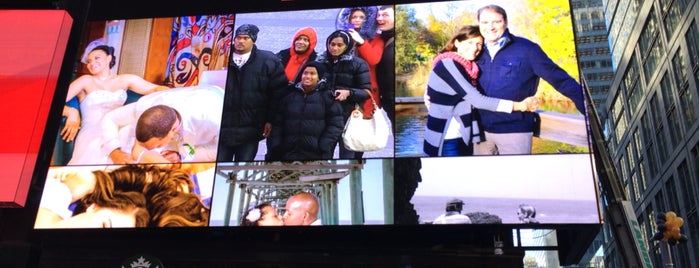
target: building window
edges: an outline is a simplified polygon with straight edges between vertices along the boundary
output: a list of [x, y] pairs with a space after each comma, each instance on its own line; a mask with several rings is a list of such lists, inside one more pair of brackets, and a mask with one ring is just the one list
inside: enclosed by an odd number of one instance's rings
[[658, 64], [665, 51], [663, 43], [658, 40], [652, 48], [645, 60], [644, 65], [644, 73], [646, 81], [650, 81], [650, 79], [656, 70], [657, 70]]
[[672, 58], [672, 62], [674, 67], [674, 72], [675, 82], [679, 89], [680, 110], [682, 111], [685, 126], [688, 130], [696, 119], [693, 95], [689, 86], [689, 82], [686, 70], [690, 69], [689, 68], [686, 63], [683, 56], [681, 46]]
[[581, 69], [586, 69], [595, 68], [596, 62], [594, 61], [580, 61], [580, 63], [579, 64]]
[[[689, 163], [693, 163], [694, 168], [694, 172], [693, 179], [690, 179], [690, 180], [695, 182], [699, 181], [699, 143], [696, 143], [690, 152], [690, 156], [691, 162]], [[693, 197], [699, 195], [699, 193], [697, 193], [696, 187], [699, 187], [699, 184], [692, 187], [691, 187], [693, 194], [694, 192]], [[692, 202], [695, 206], [699, 206], [699, 205], [696, 200], [692, 200], [694, 201]], [[689, 179], [691, 176], [688, 176]], [[691, 186], [691, 181], [690, 184]]]
[[[682, 7], [679, 6], [681, 1], [675, 0], [676, 1], [668, 0], [661, 0], [660, 3], [663, 7], [663, 13], [664, 19], [663, 17], [664, 26], [666, 34], [666, 38], [669, 40], [679, 25], [682, 13]], [[666, 2], [671, 2], [669, 4]]]
[[589, 82], [593, 81], [597, 81], [598, 79], [597, 73], [589, 73], [585, 75], [587, 81]]
[[643, 91], [639, 88], [639, 83], [635, 83], [629, 90], [629, 95], [628, 99], [629, 105], [629, 110], [632, 114], [634, 112], [640, 103], [643, 95]]
[[590, 18], [594, 20], [599, 19], [602, 17], [600, 13], [600, 11], [598, 11], [594, 10], [596, 11], [591, 11], [590, 16]]
[[[613, 117], [613, 122], [614, 126], [613, 131], [616, 135], [615, 134], [616, 141], [620, 142], [622, 139], [622, 137], [625, 133], [627, 127], [627, 123], [623, 103], [623, 99], [620, 94], [617, 94], [612, 107], [610, 113]], [[621, 87], [620, 90], [621, 92]]]
[[595, 48], [595, 54], [598, 55], [608, 55], [609, 53], [609, 48], [607, 47], [597, 47], [599, 48]]
[[678, 87], [682, 88], [688, 86], [687, 67], [683, 56], [681, 46], [676, 52], [672, 59], [674, 70], [675, 81]]
[[681, 209], [679, 201], [675, 187], [674, 176], [671, 176], [667, 181], [665, 184], [664, 190], [666, 191], [667, 195], [668, 202], [668, 206], [669, 210], [674, 211], [679, 214], [680, 213], [682, 213], [682, 209]]
[[582, 49], [584, 50], [579, 50], [578, 52], [578, 56], [581, 57], [587, 56], [591, 56], [593, 51], [591, 50], [593, 49]]
[[638, 204], [642, 197], [640, 186], [637, 174], [639, 173], [633, 173], [631, 177], [632, 178], [633, 192], [633, 200], [635, 204]]
[[[687, 46], [689, 65], [687, 69], [694, 71], [695, 86], [699, 86], [699, 32], [696, 21], [693, 21], [685, 35], [685, 43]], [[694, 104], [693, 96], [696, 96], [696, 92], [697, 88], [693, 89], [689, 87], [681, 88], [680, 96], [682, 103], [683, 101], [682, 108], [685, 115], [685, 121], [688, 128], [696, 122], [696, 108]]]
[[663, 44], [658, 37], [659, 30], [655, 13], [655, 9], [651, 9], [649, 14], [650, 14], [646, 22], [638, 42], [639, 50], [640, 48], [641, 55], [646, 55], [643, 58], [643, 65], [646, 81], [649, 81], [657, 67], [659, 61], [663, 54], [664, 50]]
[[616, 124], [615, 128], [616, 138], [617, 141], [621, 141], [623, 136], [625, 133], [627, 129], [627, 121], [624, 115], [615, 120]]
[[642, 32], [638, 42], [639, 47], [642, 55], [646, 55], [652, 46], [658, 31], [658, 26], [656, 21], [654, 9], [651, 9], [649, 15]]
[[638, 142], [644, 146], [645, 150], [638, 150], [644, 153], [651, 177], [655, 176], [658, 171], [659, 162], [656, 152], [656, 148], [659, 148], [660, 145], [656, 145], [654, 139], [657, 139], [653, 122], [651, 121], [652, 115], [651, 115], [653, 110], [649, 106], [649, 110], [641, 116], [640, 123], [642, 137], [642, 141], [640, 138]]
[[630, 169], [629, 171], [629, 173], [632, 178], [633, 174], [631, 173], [633, 173], [636, 166], [636, 156], [637, 156], [634, 149], [633, 148], [633, 142], [629, 142], [626, 146], [626, 153]]
[[661, 80], [660, 86], [665, 106], [665, 115], [669, 128], [674, 131], [669, 131], [671, 145], [671, 149], [673, 149], [678, 145], [683, 134], [683, 131], [681, 127], [679, 115], [677, 107], [676, 97], [675, 90], [666, 72]]
[[[684, 206], [683, 214], [682, 216], [685, 220], [685, 226], [697, 226], [697, 211], [696, 196], [699, 194], [696, 190], [696, 186], [693, 182], [693, 179], [687, 164], [686, 159], [677, 168], [679, 187], [680, 192], [678, 197], [680, 201]], [[695, 239], [699, 238], [699, 235], [695, 234], [697, 230], [691, 230], [691, 227], [683, 227], [683, 234], [687, 235], [690, 239]], [[686, 252], [681, 253], [690, 257], [689, 250]], [[689, 259], [682, 259], [687, 264], [689, 263]], [[695, 244], [695, 252], [696, 250], [696, 242], [692, 242]]]
[[685, 35], [685, 37], [689, 55], [689, 61], [691, 65], [690, 67], [694, 70], [695, 78], [699, 85], [699, 30], [697, 29], [697, 25], [696, 21], [693, 21]]
[[[601, 60], [600, 62], [600, 66], [603, 68], [611, 68], [612, 66], [612, 61], [610, 60]], [[607, 49], [607, 53], [609, 52]]]
[[629, 65], [623, 78], [623, 82], [624, 86], [627, 90], [627, 96], [629, 108], [629, 112], [632, 113], [635, 111], [642, 97], [643, 92], [638, 86], [639, 75], [638, 68], [635, 55], [629, 60]]
[[599, 81], [608, 81], [613, 79], [614, 77], [614, 73], [612, 72], [607, 72], [605, 73], [601, 73], [599, 76]]
[[681, 193], [680, 199], [685, 208], [686, 211], [696, 211], [697, 206], [697, 202], [696, 198], [699, 193], [696, 189], [697, 185], [693, 182], [692, 175], [688, 167], [686, 159], [678, 166], [677, 170], [680, 186]]
[[605, 35], [597, 35], [593, 37], [594, 42], [597, 43], [602, 42], [606, 42], [608, 41], [608, 37]]
[[593, 22], [593, 27], [592, 29], [596, 31], [605, 30], [606, 30], [606, 24], [603, 23]]
[[660, 158], [661, 165], [668, 156], [669, 149], [667, 147], [666, 137], [663, 119], [665, 114], [661, 112], [660, 105], [657, 97], [654, 95], [649, 103], [650, 112], [653, 120], [653, 124], [655, 133], [655, 140], [657, 145], [658, 151]]

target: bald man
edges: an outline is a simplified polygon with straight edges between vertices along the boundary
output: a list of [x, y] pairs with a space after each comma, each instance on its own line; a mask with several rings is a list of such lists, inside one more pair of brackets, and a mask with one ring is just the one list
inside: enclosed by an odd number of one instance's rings
[[310, 193], [304, 192], [300, 192], [289, 198], [286, 203], [286, 210], [283, 216], [284, 225], [291, 226], [296, 226], [321, 225], [321, 221], [318, 218], [319, 205], [316, 196]]

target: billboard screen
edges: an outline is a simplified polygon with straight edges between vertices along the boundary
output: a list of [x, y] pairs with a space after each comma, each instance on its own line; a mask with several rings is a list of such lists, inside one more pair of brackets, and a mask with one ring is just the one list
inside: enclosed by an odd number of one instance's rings
[[[507, 51], [515, 44], [504, 44], [488, 62], [482, 62], [488, 48], [486, 26], [480, 23], [483, 36], [470, 66], [483, 66], [470, 83], [461, 58], [440, 56], [440, 51], [464, 25], [478, 25], [477, 10], [483, 5], [471, 0], [409, 4], [100, 21], [89, 22], [76, 61], [75, 79], [68, 88], [64, 113], [34, 228], [47, 229], [123, 227], [230, 227], [244, 225], [374, 225], [455, 223], [460, 224], [598, 224], [600, 220], [584, 113], [578, 109], [582, 97], [568, 2], [497, 1], [507, 11], [506, 27], [515, 43], [542, 49], [531, 54]], [[474, 111], [469, 131], [450, 132], [470, 150], [453, 149], [454, 156], [440, 153], [434, 158], [425, 148], [426, 133], [432, 131], [426, 99], [433, 111], [463, 109]], [[479, 124], [501, 115], [535, 120], [511, 123], [523, 125], [524, 135], [526, 153], [510, 153], [500, 144], [499, 155], [474, 152], [475, 145], [511, 133]], [[373, 150], [346, 149], [343, 133], [352, 117], [358, 120], [381, 117], [390, 124], [390, 135]], [[522, 78], [529, 91], [509, 97], [490, 90], [498, 73], [544, 76], [545, 80]], [[455, 90], [453, 94], [439, 92], [453, 86], [442, 76], [436, 84], [434, 58], [451, 60], [457, 86], [472, 86], [475, 91]], [[520, 58], [499, 60], [511, 54], [532, 58], [543, 55], [558, 67], [552, 75]], [[491, 112], [466, 95], [479, 95], [496, 110]], [[417, 218], [405, 221], [405, 207], [412, 207]], [[475, 129], [482, 129], [482, 141], [472, 140]], [[436, 136], [439, 144], [449, 128], [442, 124], [442, 133]], [[467, 122], [466, 117], [452, 113], [457, 123]], [[536, 133], [528, 124], [539, 124]], [[458, 99], [449, 106], [447, 99]], [[416, 160], [420, 167], [409, 166]]]

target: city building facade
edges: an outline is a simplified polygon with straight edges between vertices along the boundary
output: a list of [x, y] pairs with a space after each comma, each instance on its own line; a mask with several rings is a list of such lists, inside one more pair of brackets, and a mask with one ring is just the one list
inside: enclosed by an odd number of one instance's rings
[[[604, 15], [608, 28], [608, 38], [611, 52], [614, 75], [601, 118], [605, 125], [608, 150], [615, 164], [626, 196], [632, 203], [654, 266], [661, 267], [662, 261], [658, 242], [650, 240], [657, 231], [657, 214], [672, 211], [685, 220], [681, 230], [689, 239], [687, 243], [672, 246], [671, 255], [675, 267], [697, 267], [699, 263], [699, 217], [697, 210], [699, 195], [699, 122], [696, 117], [699, 111], [698, 86], [699, 74], [699, 0], [605, 0], [604, 5]], [[604, 225], [605, 266], [610, 267], [623, 267], [624, 263], [614, 242], [609, 225]]]
[[603, 0], [574, 0], [570, 3], [572, 12], [576, 47], [579, 67], [585, 80], [588, 89], [598, 113], [603, 115], [605, 103], [611, 82], [614, 75], [609, 41], [607, 34], [607, 27], [604, 15], [604, 9]]

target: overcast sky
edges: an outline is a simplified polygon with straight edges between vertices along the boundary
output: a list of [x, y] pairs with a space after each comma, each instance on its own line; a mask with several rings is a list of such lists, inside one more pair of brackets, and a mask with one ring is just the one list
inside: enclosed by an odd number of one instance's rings
[[504, 156], [443, 157], [439, 158], [422, 158], [422, 181], [415, 192], [415, 196], [460, 196], [549, 199], [584, 200], [595, 200], [595, 190], [590, 154], [552, 154], [550, 155]]

